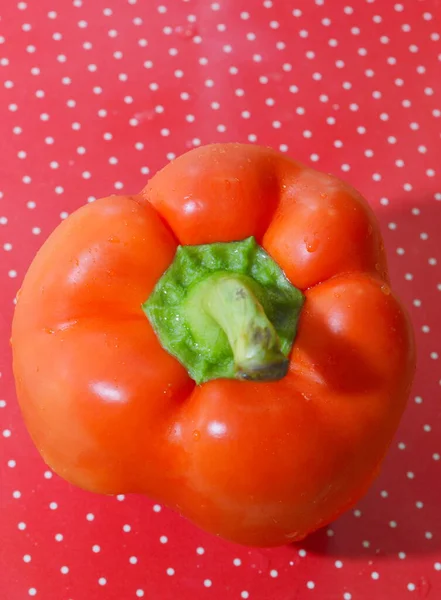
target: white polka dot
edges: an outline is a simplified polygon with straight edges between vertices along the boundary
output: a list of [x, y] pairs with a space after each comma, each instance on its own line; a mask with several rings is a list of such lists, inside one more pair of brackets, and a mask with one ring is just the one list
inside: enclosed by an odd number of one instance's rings
[[69, 573], [69, 568], [66, 566], [62, 566], [60, 570], [62, 574], [66, 574]]
[[17, 526], [17, 527], [20, 531], [24, 531], [26, 528], [26, 523], [22, 522], [19, 522]]
[[339, 569], [341, 569], [343, 566], [343, 562], [339, 560], [335, 561], [335, 567]]
[[397, 522], [392, 520], [392, 521], [389, 522], [389, 526], [392, 528], [396, 528], [397, 526]]
[[196, 553], [199, 555], [203, 555], [205, 553], [205, 549], [203, 547], [199, 547], [196, 549]]
[[274, 569], [273, 568], [270, 572], [270, 576], [273, 578], [279, 577], [278, 576], [278, 571]]
[[241, 598], [243, 599], [247, 599], [249, 598], [249, 594], [247, 590], [246, 592], [245, 590], [241, 592]]
[[207, 587], [207, 588], [212, 586], [212, 581], [209, 579], [205, 579], [204, 582], [204, 586]]
[[99, 553], [101, 549], [100, 546], [95, 544], [95, 545], [92, 546], [92, 551], [95, 553]]
[[136, 589], [136, 596], [140, 598], [143, 597], [144, 597], [144, 591], [142, 589], [138, 589], [137, 591]]
[[29, 588], [28, 592], [29, 596], [36, 596], [37, 592], [36, 588], [30, 587], [32, 588]]
[[236, 566], [240, 566], [242, 563], [241, 559], [239, 558], [234, 558], [233, 560], [233, 564]]
[[134, 556], [131, 556], [129, 559], [129, 563], [133, 565], [138, 563], [138, 558]]
[[169, 567], [166, 571], [167, 575], [172, 576], [175, 574], [175, 570], [173, 568]]
[[58, 543], [59, 542], [63, 541], [64, 537], [62, 534], [58, 533], [55, 535], [55, 539]]
[[315, 583], [312, 581], [308, 581], [306, 585], [307, 588], [312, 590], [313, 589], [315, 588]]
[[23, 561], [26, 563], [27, 563], [31, 562], [32, 558], [31, 555], [27, 554], [26, 553], [23, 557]]
[[95, 515], [92, 513], [88, 513], [86, 516], [86, 520], [90, 522], [94, 520], [95, 519]]
[[380, 576], [379, 577], [379, 573], [374, 571], [374, 572], [371, 573], [371, 578], [374, 580], [378, 580]]
[[107, 581], [105, 577], [100, 577], [98, 580], [98, 584], [101, 586], [103, 586], [107, 584]]
[[131, 526], [127, 524], [126, 523], [123, 527], [123, 531], [126, 532], [130, 532], [131, 530]]

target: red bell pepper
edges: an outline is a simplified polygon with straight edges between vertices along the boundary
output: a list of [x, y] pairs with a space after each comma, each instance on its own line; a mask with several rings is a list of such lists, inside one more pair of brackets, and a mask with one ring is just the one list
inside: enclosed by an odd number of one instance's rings
[[377, 221], [365, 200], [354, 189], [334, 177], [317, 172], [267, 148], [237, 144], [219, 144], [199, 148], [179, 157], [154, 176], [140, 195], [103, 198], [79, 209], [57, 227], [35, 257], [23, 282], [14, 317], [12, 336], [13, 364], [19, 403], [29, 432], [44, 460], [61, 476], [79, 487], [106, 494], [141, 493], [178, 511], [205, 530], [245, 545], [274, 546], [299, 540], [350, 508], [367, 490], [378, 471], [403, 413], [414, 373], [415, 357], [412, 329], [405, 309], [390, 288], [384, 248]]

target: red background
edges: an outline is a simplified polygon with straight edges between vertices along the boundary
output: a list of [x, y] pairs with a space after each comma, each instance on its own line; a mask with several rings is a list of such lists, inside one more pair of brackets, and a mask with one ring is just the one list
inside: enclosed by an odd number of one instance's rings
[[[218, 0], [30, 0], [23, 2], [3, 0], [0, 9], [0, 496], [0, 597], [19, 600], [34, 596], [43, 600], [149, 599], [356, 600], [441, 597], [441, 369], [440, 269], [441, 193], [441, 3], [437, 0]], [[249, 141], [273, 146], [304, 162], [346, 178], [369, 199], [381, 222], [389, 254], [393, 284], [412, 314], [419, 350], [419, 368], [408, 408], [380, 478], [356, 509], [300, 545], [273, 550], [250, 550], [214, 539], [172, 513], [140, 497], [114, 498], [94, 496], [74, 489], [47, 470], [24, 429], [15, 398], [8, 341], [15, 294], [35, 252], [59, 221], [85, 202], [111, 193], [139, 192], [153, 172], [186, 149], [213, 141]]]

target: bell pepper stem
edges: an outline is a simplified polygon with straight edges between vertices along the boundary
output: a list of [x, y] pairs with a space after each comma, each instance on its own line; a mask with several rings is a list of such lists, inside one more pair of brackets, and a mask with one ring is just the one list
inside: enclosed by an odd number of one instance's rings
[[258, 245], [253, 236], [242, 240], [190, 246], [186, 245], [178, 247], [173, 261], [157, 283], [149, 298], [143, 304], [143, 308], [163, 348], [182, 363], [190, 376], [198, 385], [216, 379], [237, 379], [257, 381], [273, 381], [284, 378], [288, 371], [290, 353], [293, 345], [304, 300], [302, 292], [293, 286], [278, 265], [263, 248]]
[[285, 355], [281, 351], [279, 338], [277, 333], [253, 291], [251, 283], [243, 276], [227, 273], [222, 275], [218, 274], [210, 277], [203, 283], [199, 292], [202, 294], [201, 307], [220, 327], [226, 334], [233, 353], [236, 378], [245, 380], [264, 381], [271, 381], [280, 379], [285, 376], [288, 370], [289, 362]]

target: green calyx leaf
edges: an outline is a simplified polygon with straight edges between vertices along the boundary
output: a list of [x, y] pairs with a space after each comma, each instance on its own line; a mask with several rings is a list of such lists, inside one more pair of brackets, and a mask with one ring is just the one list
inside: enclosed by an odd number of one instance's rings
[[274, 260], [250, 237], [242, 241], [178, 247], [174, 260], [157, 284], [143, 308], [163, 347], [185, 366], [190, 376], [199, 384], [213, 379], [228, 378], [262, 381], [277, 380], [287, 374], [288, 360], [296, 332], [298, 320], [304, 299], [303, 294], [290, 283]]

